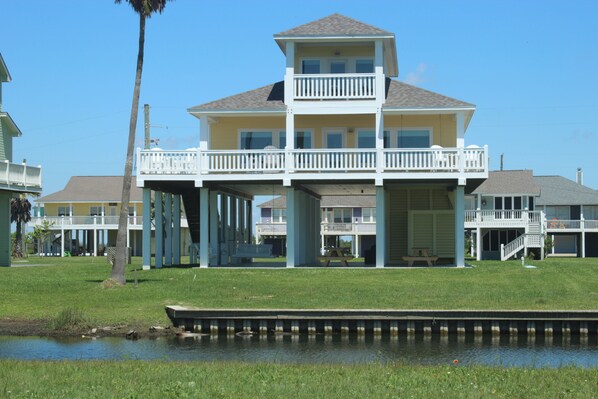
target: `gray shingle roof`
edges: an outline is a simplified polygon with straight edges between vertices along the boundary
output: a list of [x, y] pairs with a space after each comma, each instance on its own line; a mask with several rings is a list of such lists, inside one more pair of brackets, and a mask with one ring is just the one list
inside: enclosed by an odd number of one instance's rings
[[[368, 196], [362, 195], [360, 196], [322, 196], [321, 198], [320, 207], [324, 208], [329, 207], [334, 207], [338, 208], [342, 207], [351, 208], [372, 208], [376, 206], [375, 200], [375, 196]], [[261, 208], [286, 208], [286, 196], [280, 196], [259, 205], [257, 206]]]
[[420, 109], [431, 108], [469, 108], [476, 107], [472, 104], [458, 100], [430, 91], [398, 81], [386, 78], [386, 102], [382, 109], [406, 108], [411, 109], [416, 108]]
[[325, 17], [299, 26], [286, 31], [281, 32], [275, 35], [275, 37], [310, 36], [361, 36], [380, 35], [384, 36], [393, 35], [392, 33], [383, 30], [337, 13]]
[[500, 195], [516, 194], [540, 196], [541, 190], [540, 186], [534, 181], [532, 170], [510, 170], [508, 171], [489, 171], [489, 177], [484, 182], [473, 191], [473, 194]]
[[[217, 100], [190, 108], [188, 112], [223, 112], [232, 111], [243, 112], [266, 111], [282, 112], [286, 110], [284, 102], [284, 82], [281, 81], [270, 85]], [[388, 109], [426, 109], [449, 108], [472, 108], [474, 105], [404, 83], [387, 78], [386, 85], [387, 100], [383, 108]]]
[[[36, 199], [36, 203], [61, 202], [121, 202], [123, 178], [123, 176], [74, 176], [69, 179], [67, 184], [63, 190]], [[142, 189], [137, 187], [135, 183], [135, 176], [133, 176], [132, 183], [130, 201], [138, 202], [142, 202]]]
[[534, 179], [541, 189], [541, 195], [536, 202], [537, 205], [598, 205], [598, 191], [591, 189], [576, 182], [561, 176], [536, 176]]

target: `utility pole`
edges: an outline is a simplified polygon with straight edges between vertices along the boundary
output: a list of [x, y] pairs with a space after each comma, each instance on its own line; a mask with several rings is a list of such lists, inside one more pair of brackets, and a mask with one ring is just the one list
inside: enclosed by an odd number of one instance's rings
[[144, 121], [145, 125], [144, 128], [145, 136], [144, 149], [150, 149], [150, 108], [149, 104], [144, 104]]

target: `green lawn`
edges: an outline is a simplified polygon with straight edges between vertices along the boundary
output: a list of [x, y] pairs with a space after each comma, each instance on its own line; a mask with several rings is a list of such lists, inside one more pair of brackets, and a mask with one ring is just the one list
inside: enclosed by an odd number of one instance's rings
[[598, 398], [598, 379], [595, 369], [560, 368], [556, 369], [534, 369], [448, 366], [368, 365], [351, 366], [313, 365], [247, 364], [226, 362], [210, 363], [143, 361], [108, 362], [91, 361], [40, 362], [34, 361], [0, 361], [0, 397], [7, 398], [239, 398], [433, 398], [441, 397], [450, 398]]
[[366, 308], [421, 309], [596, 309], [598, 301], [598, 259], [553, 259], [533, 262], [538, 269], [524, 269], [519, 262], [474, 262], [474, 267], [462, 268], [379, 269], [345, 268], [307, 268], [285, 269], [218, 268], [212, 269], [168, 268], [137, 272], [139, 283], [135, 289], [133, 267], [140, 268], [140, 259], [135, 257], [127, 272], [128, 285], [121, 288], [102, 289], [99, 284], [110, 275], [110, 266], [104, 258], [44, 258], [30, 257], [26, 263], [37, 266], [0, 268], [0, 280], [2, 284], [2, 300], [0, 304], [0, 318], [47, 319], [67, 308], [76, 307], [99, 324], [134, 323], [145, 325], [167, 324], [164, 305], [184, 305], [211, 308]]

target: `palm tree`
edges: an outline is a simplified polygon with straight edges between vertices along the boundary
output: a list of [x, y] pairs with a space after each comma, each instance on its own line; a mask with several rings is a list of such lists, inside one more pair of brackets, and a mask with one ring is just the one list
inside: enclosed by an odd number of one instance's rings
[[[140, 90], [144, 53], [145, 26], [146, 18], [150, 18], [154, 12], [162, 13], [168, 0], [125, 0], [134, 10], [139, 16], [139, 43], [136, 70], [136, 75], [130, 119], [127, 152], [124, 175], [121, 202], [121, 207], [119, 217], [119, 225], [117, 235], [115, 260], [112, 269], [111, 278], [121, 284], [125, 284], [125, 264], [127, 257], [126, 251], [128, 214], [131, 187], [133, 160], [135, 135], [138, 116]], [[120, 4], [124, 0], [115, 0], [115, 4]]]
[[16, 236], [13, 249], [12, 256], [16, 258], [21, 258], [24, 256], [22, 250], [22, 237], [23, 223], [28, 223], [31, 219], [31, 203], [24, 197], [11, 198], [11, 222], [16, 222]]

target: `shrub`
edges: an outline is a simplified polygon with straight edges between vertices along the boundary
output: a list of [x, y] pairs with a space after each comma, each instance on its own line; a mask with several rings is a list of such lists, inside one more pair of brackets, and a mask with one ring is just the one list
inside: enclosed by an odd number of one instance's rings
[[73, 330], [85, 329], [90, 327], [91, 323], [89, 319], [83, 312], [83, 311], [77, 308], [70, 307], [64, 309], [53, 319], [49, 322], [49, 327], [54, 330], [60, 330], [64, 331]]

